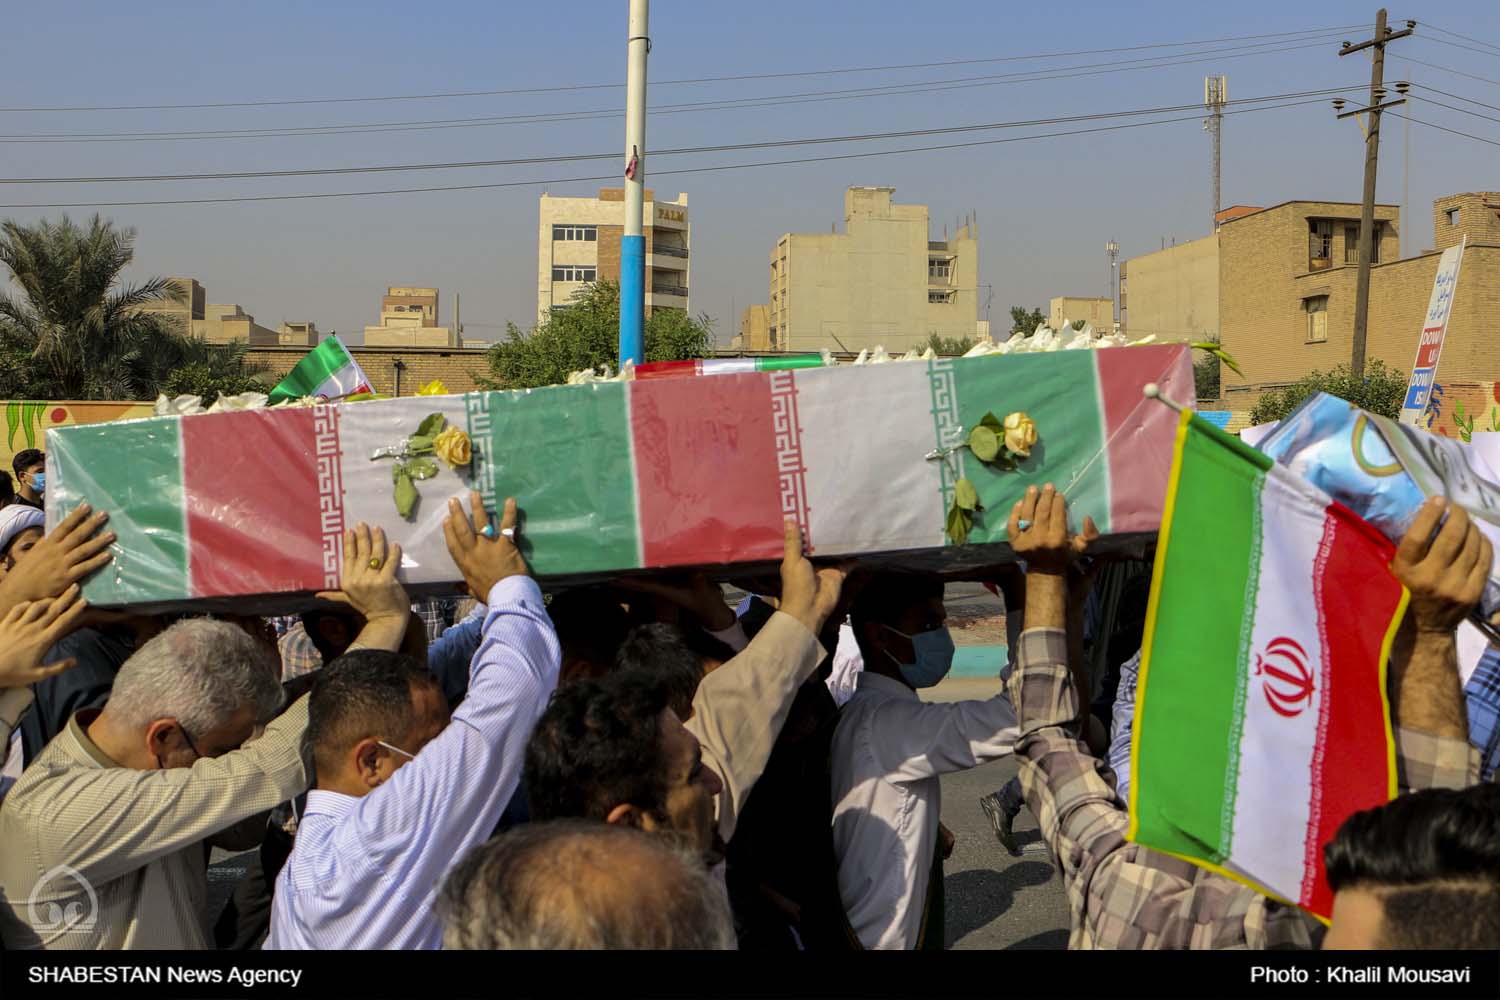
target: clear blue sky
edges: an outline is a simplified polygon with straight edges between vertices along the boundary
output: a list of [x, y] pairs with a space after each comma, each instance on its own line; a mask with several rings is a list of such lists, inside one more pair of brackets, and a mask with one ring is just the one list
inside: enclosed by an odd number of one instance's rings
[[[748, 109], [652, 115], [647, 134], [652, 149], [1018, 120], [1198, 103], [1206, 73], [1226, 73], [1232, 99], [1368, 82], [1368, 59], [1335, 55], [1339, 40], [1368, 37], [1375, 3], [918, 3], [762, 0], [752, 5], [659, 0], [652, 5], [652, 80], [1039, 55], [1042, 59], [830, 76], [652, 86], [650, 106], [1069, 69], [1146, 56], [1179, 56], [1173, 65], [1088, 76]], [[48, 3], [9, 14], [0, 43], [0, 107], [180, 103], [362, 96], [623, 82], [627, 0], [531, 4], [468, 1], [448, 3]], [[1209, 220], [1209, 141], [1196, 119], [1178, 124], [908, 155], [647, 179], [661, 193], [689, 192], [693, 227], [692, 307], [713, 315], [726, 342], [744, 305], [766, 300], [766, 255], [784, 231], [824, 231], [842, 215], [842, 190], [849, 184], [894, 185], [898, 200], [930, 205], [935, 239], [963, 212], [978, 212], [981, 282], [992, 285], [996, 320], [1013, 304], [1043, 305], [1050, 296], [1107, 294], [1106, 240], [1119, 240], [1123, 258], [1206, 233]], [[374, 322], [385, 284], [440, 285], [446, 320], [454, 290], [462, 293], [469, 337], [496, 338], [507, 319], [529, 327], [534, 311], [538, 186], [351, 199], [100, 209], [140, 233], [132, 275], [195, 275], [215, 302], [239, 302], [265, 326], [296, 318], [346, 332]], [[0, 144], [0, 176], [17, 177], [286, 169], [616, 152], [622, 145], [623, 116], [609, 119], [420, 131], [165, 142]], [[190, 110], [0, 113], [0, 134], [272, 128], [621, 109], [623, 88], [419, 101]], [[1222, 201], [1266, 205], [1294, 198], [1359, 200], [1362, 135], [1322, 100], [1302, 107], [1225, 118]], [[133, 184], [0, 185], [0, 203], [48, 203], [318, 192], [584, 176], [618, 172], [618, 160], [394, 174]], [[1411, 125], [1408, 252], [1431, 244], [1430, 201], [1441, 194], [1500, 187], [1500, 147]], [[1500, 54], [1453, 47], [1472, 43], [1420, 27], [1419, 38], [1392, 43], [1386, 72], [1500, 108]], [[1235, 42], [1066, 57], [1055, 53], [1288, 32], [1359, 24], [1291, 51], [1201, 56]], [[1500, 6], [1489, 0], [1391, 8], [1392, 21], [1431, 12], [1436, 26], [1500, 46]], [[651, 170], [895, 147], [893, 143], [653, 158]], [[1403, 122], [1386, 118], [1379, 199], [1402, 200]], [[1500, 123], [1413, 101], [1414, 116], [1500, 142]], [[56, 209], [0, 209], [23, 222], [59, 214]], [[905, 142], [935, 144], [1015, 134], [994, 132]], [[583, 194], [600, 183], [549, 184], [552, 193]], [[1500, 119], [1500, 111], [1432, 94], [1433, 98]], [[1407, 56], [1491, 81], [1407, 63]]]

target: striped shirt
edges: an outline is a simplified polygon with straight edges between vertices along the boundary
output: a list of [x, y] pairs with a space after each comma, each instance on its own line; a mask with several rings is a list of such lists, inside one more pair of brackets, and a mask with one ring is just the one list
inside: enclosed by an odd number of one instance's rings
[[212, 758], [200, 758], [190, 767], [144, 770], [120, 767], [97, 747], [76, 716], [24, 772], [0, 807], [0, 889], [8, 905], [0, 906], [0, 936], [6, 948], [114, 949], [204, 949], [214, 947], [206, 907], [208, 844], [212, 837], [300, 793], [308, 781], [299, 746], [307, 721], [307, 699], [302, 697], [243, 748]]
[[[1205, 868], [1127, 841], [1128, 812], [1115, 793], [1110, 767], [1090, 754], [1076, 734], [1077, 699], [1067, 662], [1066, 633], [1058, 629], [1034, 628], [1021, 635], [1016, 668], [1006, 684], [1019, 719], [1020, 735], [1015, 745], [1023, 789], [1065, 885], [1070, 911], [1070, 948], [1132, 949], [1309, 948], [1319, 930], [1315, 919]], [[1465, 742], [1398, 727], [1394, 735], [1403, 788], [1465, 787], [1477, 778], [1477, 756]]]
[[309, 793], [293, 851], [277, 879], [266, 949], [435, 949], [441, 947], [441, 927], [432, 906], [444, 875], [467, 851], [489, 837], [519, 783], [527, 740], [558, 681], [560, 648], [536, 582], [527, 577], [509, 577], [490, 591], [481, 645], [471, 664], [468, 694], [448, 726], [385, 782], [361, 798], [319, 789]]

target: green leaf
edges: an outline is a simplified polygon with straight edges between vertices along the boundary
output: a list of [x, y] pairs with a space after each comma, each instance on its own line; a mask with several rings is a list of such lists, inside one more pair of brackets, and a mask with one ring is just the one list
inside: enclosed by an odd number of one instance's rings
[[433, 445], [433, 437], [419, 434], [409, 438], [407, 443], [408, 449], [411, 453], [418, 454], [432, 451]]
[[440, 413], [432, 413], [423, 420], [416, 431], [416, 435], [431, 438], [436, 436], [443, 428], [446, 422], [444, 415]]
[[980, 426], [987, 427], [999, 435], [1003, 433], [1003, 422], [992, 412], [987, 412], [980, 422]]
[[954, 505], [958, 508], [965, 511], [974, 511], [978, 506], [978, 494], [972, 482], [965, 478], [960, 478], [955, 485]]
[[405, 470], [412, 478], [419, 481], [427, 479], [437, 475], [439, 471], [438, 463], [426, 458], [413, 458], [406, 463]]
[[988, 463], [995, 460], [1000, 450], [1000, 439], [996, 432], [987, 426], [982, 424], [977, 426], [971, 431], [969, 439], [969, 446], [974, 455], [982, 461]]
[[969, 513], [955, 505], [950, 508], [947, 516], [945, 534], [955, 545], [961, 545], [965, 543], [969, 534], [973, 519]]
[[418, 492], [410, 476], [406, 475], [403, 467], [396, 480], [394, 494], [395, 505], [398, 513], [403, 519], [410, 519], [418, 498]]
[[393, 464], [392, 469], [393, 483], [397, 483], [405, 473], [405, 466], [399, 461]]

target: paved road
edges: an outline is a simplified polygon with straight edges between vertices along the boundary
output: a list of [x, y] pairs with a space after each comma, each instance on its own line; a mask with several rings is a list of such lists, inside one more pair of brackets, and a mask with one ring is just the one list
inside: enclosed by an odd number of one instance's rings
[[[1024, 809], [1014, 826], [1023, 855], [1013, 858], [998, 841], [977, 799], [1003, 786], [1016, 772], [1015, 762], [1009, 758], [942, 778], [942, 821], [957, 837], [954, 852], [945, 865], [946, 930], [948, 947], [956, 949], [1064, 949], [1067, 942], [1068, 915], [1065, 894], [1039, 835], [1034, 816]], [[929, 700], [946, 701], [989, 697], [999, 690], [998, 680], [948, 680], [923, 695]]]

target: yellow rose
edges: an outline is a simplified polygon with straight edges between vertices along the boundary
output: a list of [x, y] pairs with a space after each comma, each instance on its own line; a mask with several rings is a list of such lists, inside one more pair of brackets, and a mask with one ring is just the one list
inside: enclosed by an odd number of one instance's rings
[[1022, 457], [1029, 457], [1031, 447], [1037, 442], [1038, 436], [1035, 423], [1026, 413], [1017, 411], [1008, 415], [1003, 420], [1004, 445], [1012, 454]]
[[444, 383], [439, 379], [435, 379], [430, 382], [420, 387], [417, 392], [417, 395], [445, 395], [449, 393]]
[[437, 456], [451, 467], [455, 468], [468, 465], [472, 457], [472, 450], [470, 438], [464, 430], [450, 425], [433, 439], [433, 447]]

